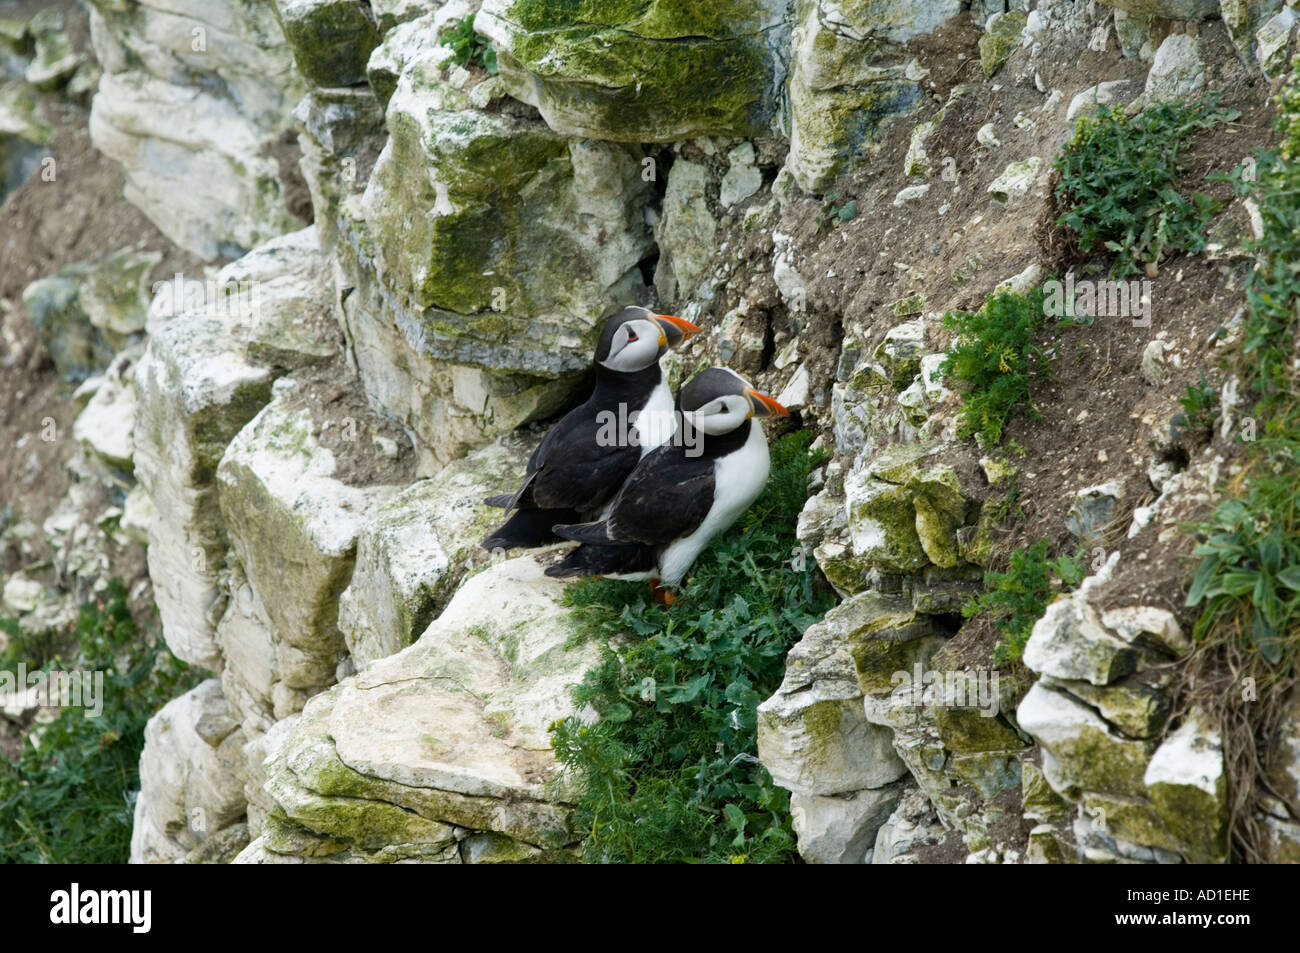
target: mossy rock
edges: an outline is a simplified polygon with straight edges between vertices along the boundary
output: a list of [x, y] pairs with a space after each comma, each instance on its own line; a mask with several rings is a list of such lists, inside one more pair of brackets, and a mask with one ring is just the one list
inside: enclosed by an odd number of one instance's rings
[[996, 74], [1019, 45], [1021, 36], [1027, 22], [1027, 14], [1018, 11], [1014, 11], [995, 16], [978, 43], [982, 67], [986, 76], [990, 78]]
[[276, 11], [299, 72], [311, 85], [325, 87], [341, 87], [363, 82], [366, 78], [366, 64], [373, 49], [379, 44], [380, 36], [372, 18], [359, 0], [275, 0]]
[[777, 22], [766, 4], [755, 0], [720, 5], [704, 0], [683, 3], [672, 0], [618, 0], [596, 3], [586, 0], [487, 0], [474, 26], [495, 43], [501, 76], [510, 94], [537, 107], [552, 128], [566, 135], [629, 142], [663, 142], [704, 135], [743, 137], [762, 133], [774, 109], [775, 59], [763, 31]]

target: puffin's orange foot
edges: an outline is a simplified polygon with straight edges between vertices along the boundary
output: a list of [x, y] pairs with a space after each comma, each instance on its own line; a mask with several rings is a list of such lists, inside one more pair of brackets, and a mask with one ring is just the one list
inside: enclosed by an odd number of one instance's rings
[[666, 607], [671, 607], [677, 600], [677, 595], [673, 590], [659, 586], [659, 580], [655, 579], [650, 579], [652, 595], [655, 602]]

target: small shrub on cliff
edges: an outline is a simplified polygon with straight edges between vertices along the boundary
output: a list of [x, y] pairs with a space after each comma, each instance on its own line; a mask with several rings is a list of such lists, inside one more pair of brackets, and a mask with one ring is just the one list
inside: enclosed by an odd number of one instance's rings
[[476, 64], [482, 67], [492, 76], [498, 73], [497, 54], [490, 40], [474, 31], [475, 14], [471, 14], [464, 19], [451, 21], [444, 27], [440, 36], [440, 44], [452, 49], [455, 64], [467, 69]]
[[643, 585], [597, 580], [583, 581], [568, 590], [573, 609], [584, 631], [608, 640], [603, 661], [573, 693], [576, 704], [593, 708], [601, 719], [590, 726], [575, 716], [552, 725], [554, 749], [579, 791], [575, 823], [583, 837], [583, 857], [592, 862], [779, 862], [795, 858], [786, 791], [776, 786], [756, 757], [756, 706], [779, 686], [788, 649], [835, 601], [815, 584], [815, 564], [799, 556], [794, 524], [805, 500], [808, 474], [821, 458], [808, 451], [809, 435], [802, 431], [777, 441], [772, 448], [772, 473], [766, 491], [732, 531], [716, 539], [700, 560], [677, 605], [668, 610], [651, 602]]
[[1033, 342], [1043, 319], [1043, 294], [1035, 288], [1027, 295], [1000, 293], [989, 297], [982, 308], [973, 312], [953, 311], [944, 316], [943, 325], [957, 334], [941, 368], [943, 375], [965, 386], [959, 436], [976, 436], [983, 447], [1000, 445], [1006, 420], [1019, 407], [1024, 406], [1032, 417], [1037, 417], [1029, 398], [1031, 380], [1046, 375], [1048, 361], [1043, 349]]
[[[80, 647], [49, 659], [46, 670], [103, 672], [102, 715], [88, 719], [85, 708], [61, 708], [52, 722], [37, 727], [27, 739], [17, 763], [0, 762], [0, 863], [125, 863], [129, 853], [134, 799], [139, 787], [138, 766], [147, 719], [170, 699], [190, 688], [196, 679], [165, 648], [142, 637], [130, 616], [122, 584], [114, 582], [96, 603], [84, 605], [68, 644]], [[13, 657], [23, 660], [21, 646]]]
[[1079, 249], [1085, 253], [1104, 248], [1118, 254], [1111, 276], [1122, 278], [1145, 269], [1151, 276], [1160, 259], [1168, 252], [1200, 252], [1207, 243], [1205, 228], [1217, 204], [1210, 196], [1195, 192], [1189, 201], [1177, 188], [1187, 170], [1180, 154], [1196, 132], [1236, 118], [1238, 112], [1219, 107], [1217, 94], [1189, 103], [1179, 101], [1155, 103], [1130, 118], [1123, 107], [1099, 108], [1095, 115], [1079, 119], [1073, 138], [1064, 146], [1054, 165], [1060, 174], [1055, 195], [1063, 212], [1057, 222], [1071, 230]]
[[969, 619], [988, 612], [1003, 635], [994, 651], [994, 662], [1001, 664], [1020, 658], [1035, 623], [1039, 620], [1058, 591], [1073, 591], [1082, 581], [1086, 572], [1083, 560], [1078, 556], [1063, 556], [1050, 563], [1047, 558], [1048, 540], [1041, 540], [1029, 547], [1016, 550], [1011, 556], [1008, 572], [988, 572], [984, 580], [988, 591], [963, 607], [963, 616]]

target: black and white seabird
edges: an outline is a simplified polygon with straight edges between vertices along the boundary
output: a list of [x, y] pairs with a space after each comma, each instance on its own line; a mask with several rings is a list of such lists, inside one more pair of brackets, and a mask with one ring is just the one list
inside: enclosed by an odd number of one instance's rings
[[523, 484], [515, 493], [491, 497], [484, 502], [513, 512], [481, 545], [490, 551], [537, 546], [556, 541], [553, 525], [599, 518], [641, 457], [672, 436], [676, 423], [671, 392], [658, 363], [663, 354], [700, 331], [695, 324], [677, 317], [655, 313], [643, 307], [626, 307], [606, 321], [594, 354], [595, 386], [590, 399], [564, 416], [547, 434], [529, 460]]
[[555, 577], [598, 575], [630, 580], [649, 579], [657, 582], [656, 594], [679, 585], [710, 539], [729, 528], [760, 494], [767, 481], [770, 465], [767, 441], [757, 417], [786, 416], [789, 412], [773, 399], [752, 389], [746, 380], [727, 368], [711, 368], [700, 373], [683, 387], [678, 400], [683, 426], [679, 435], [642, 458], [624, 484], [603, 519], [582, 524], [555, 526], [555, 534], [582, 544], [545, 573]]

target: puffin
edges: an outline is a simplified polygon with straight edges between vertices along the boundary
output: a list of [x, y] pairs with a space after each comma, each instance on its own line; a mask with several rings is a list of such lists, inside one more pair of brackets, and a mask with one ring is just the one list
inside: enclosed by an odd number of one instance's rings
[[682, 388], [677, 403], [682, 425], [673, 438], [641, 458], [600, 520], [554, 526], [555, 535], [581, 543], [559, 563], [544, 570], [548, 576], [560, 578], [595, 575], [628, 580], [650, 580], [657, 600], [670, 605], [687, 572], [712, 538], [728, 529], [762, 492], [768, 477], [771, 459], [760, 418], [788, 416], [788, 410], [771, 397], [755, 391], [745, 379], [729, 369], [715, 366], [700, 373]]
[[636, 306], [624, 307], [605, 322], [594, 353], [595, 387], [587, 401], [564, 416], [546, 435], [529, 460], [522, 484], [516, 492], [489, 497], [484, 503], [507, 510], [507, 520], [480, 543], [488, 551], [540, 546], [557, 541], [552, 526], [598, 518], [641, 458], [673, 435], [676, 425], [672, 393], [658, 363], [663, 355], [699, 332], [699, 327], [689, 321]]

